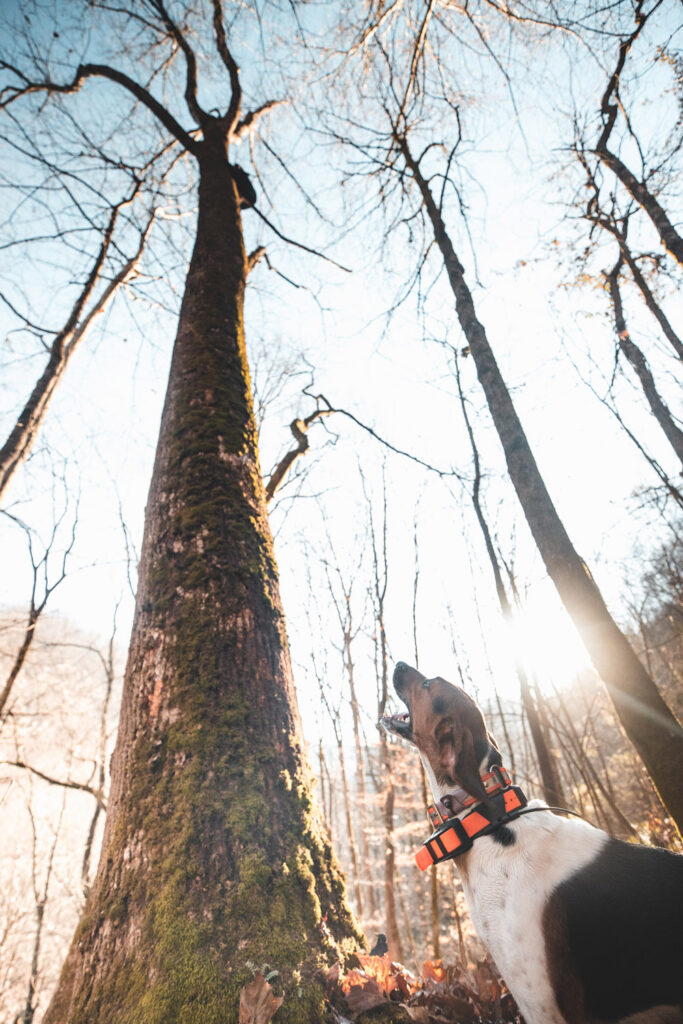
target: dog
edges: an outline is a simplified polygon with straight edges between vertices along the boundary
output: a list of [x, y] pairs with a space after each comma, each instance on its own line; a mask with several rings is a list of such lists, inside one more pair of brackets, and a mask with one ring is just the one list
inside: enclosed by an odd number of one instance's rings
[[528, 1024], [681, 1024], [683, 1020], [683, 856], [614, 839], [584, 821], [557, 816], [540, 799], [528, 803], [522, 791], [513, 785], [479, 707], [462, 689], [439, 677], [429, 679], [404, 663], [398, 663], [393, 676], [394, 689], [408, 711], [382, 719], [383, 728], [417, 747], [434, 796], [430, 816], [437, 829], [416, 857], [421, 868], [455, 857], [474, 925], [489, 951]]

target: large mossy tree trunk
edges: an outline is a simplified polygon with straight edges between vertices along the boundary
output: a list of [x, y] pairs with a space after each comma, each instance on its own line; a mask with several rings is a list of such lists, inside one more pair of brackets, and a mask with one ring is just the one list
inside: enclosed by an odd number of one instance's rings
[[550, 497], [484, 329], [476, 314], [474, 302], [439, 208], [404, 135], [395, 135], [409, 172], [419, 188], [455, 299], [456, 313], [471, 352], [486, 401], [504, 453], [509, 474], [532, 535], [549, 574], [582, 639], [596, 669], [607, 688], [625, 732], [640, 755], [661, 798], [679, 831], [683, 833], [683, 788], [680, 783], [683, 766], [683, 729], [612, 617], [585, 562], [576, 551]]
[[277, 971], [286, 996], [278, 1020], [311, 1024], [323, 1019], [322, 969], [360, 939], [346, 903], [343, 880], [313, 809], [259, 465], [243, 327], [246, 266], [238, 198], [228, 161], [224, 132], [207, 130], [198, 157], [200, 175], [197, 235], [181, 310], [147, 510], [135, 618], [125, 678], [119, 733], [112, 764], [112, 789], [99, 869], [45, 1024], [173, 1024], [230, 1024], [237, 1021], [239, 993], [255, 969]]

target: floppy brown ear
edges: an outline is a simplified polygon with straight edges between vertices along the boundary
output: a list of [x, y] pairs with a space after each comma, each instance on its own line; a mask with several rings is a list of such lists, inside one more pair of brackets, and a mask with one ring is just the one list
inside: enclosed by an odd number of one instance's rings
[[454, 774], [456, 779], [469, 794], [488, 803], [488, 797], [480, 778], [479, 763], [475, 751], [474, 739], [471, 730], [467, 727], [463, 727], [461, 733], [461, 740], [460, 751], [455, 765]]

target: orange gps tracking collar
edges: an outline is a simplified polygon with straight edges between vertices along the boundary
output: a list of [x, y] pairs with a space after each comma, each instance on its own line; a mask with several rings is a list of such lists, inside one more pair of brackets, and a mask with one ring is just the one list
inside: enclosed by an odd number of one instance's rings
[[[527, 798], [520, 788], [511, 784], [509, 774], [504, 768], [497, 766], [482, 779], [488, 792], [488, 806], [474, 799], [467, 802], [476, 805], [462, 817], [454, 816], [444, 819], [435, 805], [430, 805], [428, 812], [433, 825], [438, 826], [414, 857], [418, 866], [422, 871], [445, 860], [452, 859], [471, 849], [474, 839], [491, 833], [500, 826], [515, 819], [520, 811], [527, 805]], [[498, 784], [487, 784], [493, 777]]]

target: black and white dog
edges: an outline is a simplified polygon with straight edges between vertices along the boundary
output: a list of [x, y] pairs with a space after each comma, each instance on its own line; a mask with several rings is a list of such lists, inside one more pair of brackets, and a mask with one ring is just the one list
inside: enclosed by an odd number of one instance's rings
[[683, 1024], [683, 856], [619, 841], [582, 821], [556, 816], [540, 800], [527, 804], [523, 793], [512, 784], [479, 708], [463, 690], [438, 677], [430, 679], [401, 662], [394, 672], [394, 687], [408, 712], [383, 719], [384, 728], [412, 743], [418, 749], [433, 792], [435, 807], [430, 809], [437, 830], [416, 858], [422, 868], [443, 859], [456, 858], [473, 922], [529, 1024]]

